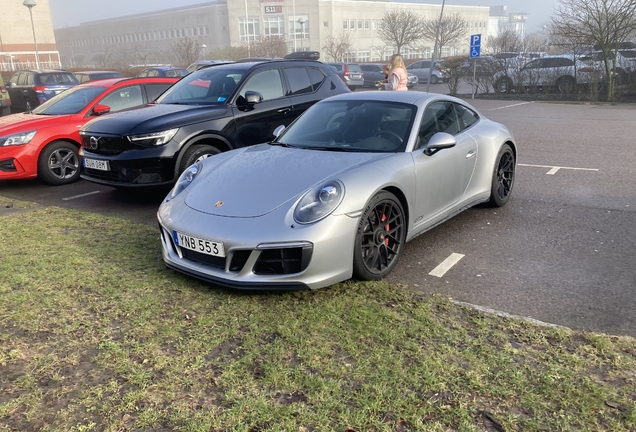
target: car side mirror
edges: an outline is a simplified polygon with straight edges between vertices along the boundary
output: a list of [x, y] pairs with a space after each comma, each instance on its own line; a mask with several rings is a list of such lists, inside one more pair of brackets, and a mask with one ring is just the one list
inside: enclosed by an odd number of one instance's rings
[[96, 116], [102, 115], [107, 113], [110, 112], [110, 106], [98, 104], [96, 105], [95, 105], [92, 111], [92, 114]]
[[282, 133], [285, 128], [285, 126], [284, 125], [280, 125], [274, 129], [273, 134], [276, 138], [277, 137]]
[[431, 156], [440, 150], [450, 148], [456, 146], [457, 142], [454, 136], [444, 132], [438, 132], [431, 137], [428, 143], [424, 149], [424, 155]]
[[16, 83], [12, 82], [10, 82], [9, 85], [10, 88], [14, 88], [16, 87]]
[[259, 103], [263, 101], [263, 96], [259, 92], [253, 91], [247, 91], [245, 94], [245, 99], [247, 104], [249, 105], [253, 105]]

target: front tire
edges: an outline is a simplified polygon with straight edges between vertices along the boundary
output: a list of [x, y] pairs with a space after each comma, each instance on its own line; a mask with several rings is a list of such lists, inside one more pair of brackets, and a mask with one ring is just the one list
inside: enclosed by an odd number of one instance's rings
[[576, 85], [576, 81], [571, 77], [569, 76], [565, 76], [560, 78], [557, 82], [557, 88], [560, 93], [571, 93], [574, 89]]
[[45, 147], [40, 154], [38, 161], [38, 176], [45, 182], [52, 185], [62, 185], [71, 183], [77, 181], [80, 176], [80, 159], [78, 153], [78, 147], [69, 142], [63, 141], [54, 141]]
[[439, 82], [439, 78], [435, 75], [432, 75], [431, 78], [431, 84], [437, 84]]
[[353, 277], [358, 280], [379, 280], [388, 275], [396, 265], [404, 246], [406, 235], [406, 220], [401, 203], [391, 192], [381, 191], [369, 201], [359, 221], [354, 244], [353, 263]]
[[511, 79], [507, 77], [502, 77], [498, 79], [497, 80], [494, 85], [494, 90], [498, 93], [510, 93], [512, 89], [513, 84]]
[[207, 145], [192, 145], [186, 152], [181, 162], [179, 170], [179, 175], [184, 172], [186, 168], [187, 168], [193, 164], [203, 160], [203, 159], [222, 153], [219, 149], [213, 146]]
[[491, 194], [487, 205], [491, 207], [502, 207], [507, 203], [511, 195], [513, 189], [515, 176], [515, 156], [510, 145], [504, 144], [498, 154], [492, 176], [491, 187]]

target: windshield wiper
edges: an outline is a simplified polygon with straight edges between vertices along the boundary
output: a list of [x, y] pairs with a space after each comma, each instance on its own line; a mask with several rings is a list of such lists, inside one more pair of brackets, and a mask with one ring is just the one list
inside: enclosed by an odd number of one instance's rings
[[280, 142], [269, 142], [269, 145], [275, 146], [279, 146], [287, 148], [295, 148], [297, 147], [286, 143]]

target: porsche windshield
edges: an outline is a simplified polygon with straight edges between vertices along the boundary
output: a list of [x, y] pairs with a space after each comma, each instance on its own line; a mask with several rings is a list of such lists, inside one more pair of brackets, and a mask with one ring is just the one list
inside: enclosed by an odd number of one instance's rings
[[239, 69], [211, 67], [199, 70], [188, 75], [176, 83], [165, 92], [157, 101], [157, 103], [164, 104], [186, 104], [197, 105], [220, 104], [224, 103], [230, 96], [245, 73], [245, 69]]
[[48, 115], [57, 115], [74, 114], [78, 113], [83, 109], [98, 96], [104, 92], [105, 88], [100, 86], [78, 86], [65, 91], [47, 101], [33, 110], [33, 114]]
[[405, 150], [417, 109], [414, 105], [382, 101], [341, 101], [325, 102], [314, 105], [285, 130], [273, 144], [288, 145], [294, 147], [330, 151], [391, 152], [400, 152]]

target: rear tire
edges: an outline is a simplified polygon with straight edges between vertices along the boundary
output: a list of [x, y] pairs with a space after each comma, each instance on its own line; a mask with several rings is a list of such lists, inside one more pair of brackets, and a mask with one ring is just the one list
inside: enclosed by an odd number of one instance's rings
[[80, 176], [80, 159], [78, 153], [78, 147], [69, 142], [63, 141], [53, 141], [42, 150], [38, 159], [38, 176], [45, 182], [52, 185], [62, 185], [71, 183], [77, 181]]
[[13, 112], [11, 112], [11, 107], [9, 106], [5, 107], [3, 107], [0, 112], [0, 116], [4, 116], [9, 115]]
[[513, 84], [511, 79], [507, 77], [503, 76], [505, 77], [501, 77], [495, 82], [494, 87], [495, 92], [500, 93], [510, 93], [512, 89]]
[[498, 154], [492, 175], [491, 188], [491, 193], [487, 205], [491, 207], [502, 207], [507, 203], [513, 190], [515, 175], [515, 156], [510, 145], [504, 144]]
[[432, 75], [431, 78], [431, 84], [437, 84], [439, 82], [439, 78], [435, 75]]
[[221, 150], [213, 146], [207, 145], [193, 145], [185, 153], [180, 165], [179, 171], [179, 175], [185, 171], [185, 169], [195, 163], [207, 158], [221, 153]]
[[557, 81], [557, 88], [560, 93], [571, 93], [574, 89], [576, 85], [575, 79], [569, 76], [565, 76], [560, 78]]

